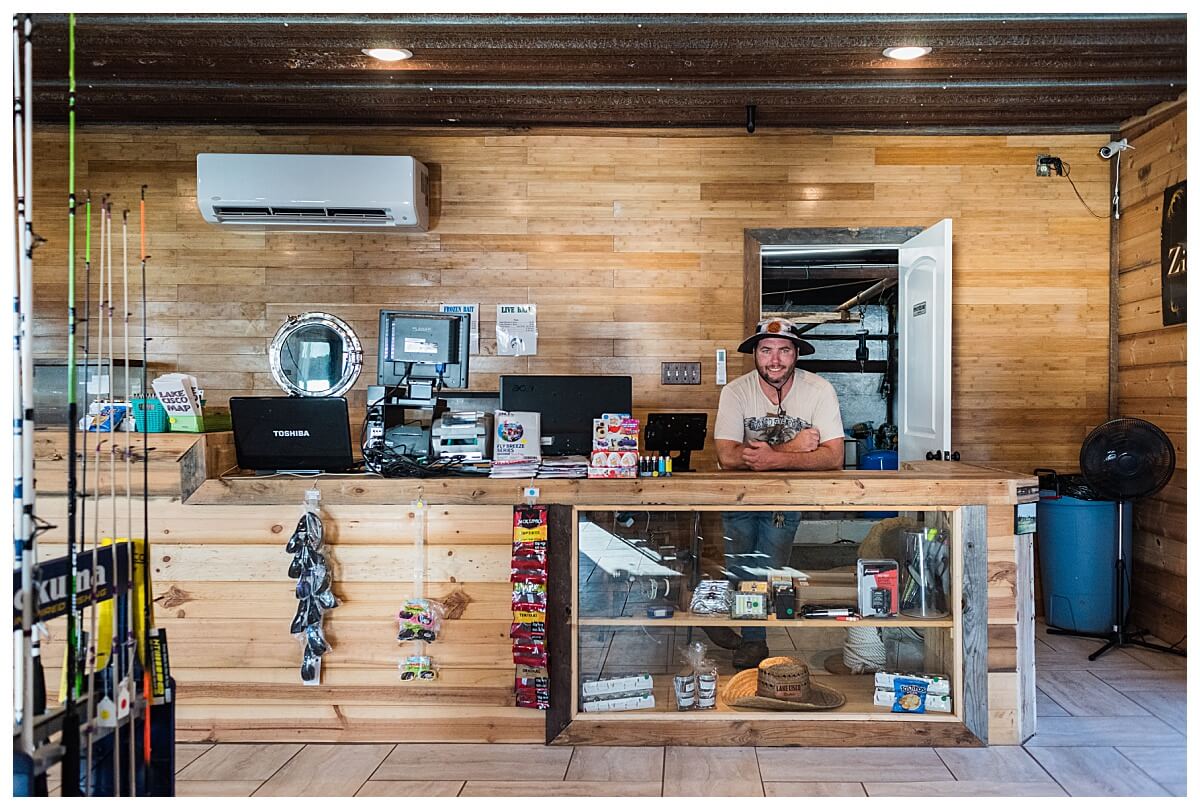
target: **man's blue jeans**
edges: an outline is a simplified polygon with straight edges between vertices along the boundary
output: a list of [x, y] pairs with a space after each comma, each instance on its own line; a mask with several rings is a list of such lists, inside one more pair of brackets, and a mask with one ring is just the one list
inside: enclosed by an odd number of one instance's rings
[[[724, 533], [726, 577], [733, 580], [765, 580], [769, 574], [788, 567], [795, 536], [801, 521], [801, 512], [744, 511], [746, 512], [722, 512]], [[745, 641], [766, 641], [766, 627], [743, 627], [740, 632]]]

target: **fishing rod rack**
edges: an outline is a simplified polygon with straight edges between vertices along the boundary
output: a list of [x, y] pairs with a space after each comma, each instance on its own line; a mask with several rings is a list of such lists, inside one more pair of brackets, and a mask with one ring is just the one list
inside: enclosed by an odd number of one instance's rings
[[[47, 770], [62, 763], [62, 796], [170, 796], [174, 794], [174, 683], [170, 678], [165, 630], [154, 628], [150, 554], [148, 434], [141, 429], [141, 520], [135, 522], [133, 474], [134, 438], [131, 332], [129, 209], [115, 219], [110, 197], [99, 198], [98, 298], [92, 303], [92, 197], [85, 191], [84, 308], [76, 309], [77, 209], [75, 182], [76, 73], [75, 14], [68, 15], [68, 176], [66, 249], [67, 323], [67, 477], [66, 556], [39, 561], [37, 537], [54, 527], [37, 516], [34, 461], [33, 250], [44, 241], [33, 229], [33, 98], [34, 14], [13, 15], [14, 155], [17, 225], [13, 344], [14, 526], [14, 796], [47, 795]], [[66, 617], [60, 704], [50, 709], [40, 650], [46, 621]], [[148, 353], [146, 274], [146, 186], [140, 186], [136, 264], [140, 263], [141, 381], [138, 392], [146, 396]], [[80, 419], [76, 325], [83, 324], [84, 410]], [[107, 397], [92, 397], [93, 367], [97, 384], [107, 378]], [[124, 408], [115, 389], [117, 369], [124, 369]], [[123, 358], [118, 362], [117, 330], [123, 322]], [[124, 464], [123, 494], [118, 493], [118, 457]], [[114, 234], [120, 230], [120, 245], [114, 258]], [[94, 367], [92, 360], [93, 325], [96, 336]], [[93, 456], [91, 483], [88, 479], [90, 452]]]

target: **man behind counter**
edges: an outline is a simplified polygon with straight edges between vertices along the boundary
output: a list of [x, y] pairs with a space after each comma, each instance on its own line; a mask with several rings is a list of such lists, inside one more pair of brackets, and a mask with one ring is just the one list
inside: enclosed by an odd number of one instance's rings
[[[814, 346], [802, 339], [797, 324], [782, 317], [760, 321], [755, 332], [738, 347], [738, 352], [753, 355], [756, 369], [734, 380], [722, 389], [714, 432], [719, 463], [723, 470], [777, 471], [842, 469], [844, 459], [844, 435], [837, 395], [831, 384], [817, 375], [796, 369], [796, 358], [814, 353]], [[731, 578], [765, 580], [770, 571], [787, 567], [800, 518], [800, 512], [723, 512], [727, 572]], [[705, 627], [705, 631], [717, 645], [734, 650], [733, 663], [738, 668], [752, 668], [769, 655], [764, 627], [745, 627], [740, 635], [726, 627]]]

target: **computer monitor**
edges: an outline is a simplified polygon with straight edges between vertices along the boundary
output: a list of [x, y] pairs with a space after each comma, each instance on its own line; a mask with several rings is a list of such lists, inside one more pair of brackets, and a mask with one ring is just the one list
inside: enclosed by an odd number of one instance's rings
[[673, 472], [690, 472], [690, 451], [703, 449], [707, 430], [707, 413], [649, 413], [643, 435], [645, 450], [670, 455], [673, 451], [678, 453], [673, 462]]
[[229, 401], [236, 456], [239, 467], [261, 473], [294, 472], [316, 473], [348, 471], [354, 467], [347, 401], [345, 397], [231, 397]]
[[541, 414], [542, 451], [544, 455], [587, 455], [592, 449], [593, 420], [606, 413], [632, 413], [632, 376], [500, 375], [500, 409], [507, 411], [535, 411]]
[[470, 314], [414, 311], [381, 310], [379, 318], [377, 376], [379, 386], [392, 386], [414, 381], [434, 382], [439, 387], [462, 389], [468, 386]]

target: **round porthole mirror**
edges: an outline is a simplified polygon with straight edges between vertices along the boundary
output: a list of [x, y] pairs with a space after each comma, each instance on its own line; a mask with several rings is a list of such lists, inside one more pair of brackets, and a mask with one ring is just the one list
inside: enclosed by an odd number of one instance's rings
[[363, 354], [359, 340], [349, 325], [335, 316], [321, 312], [310, 312], [291, 317], [279, 328], [269, 347], [269, 367], [274, 380], [289, 395], [310, 397], [341, 396], [353, 386], [361, 371]]

